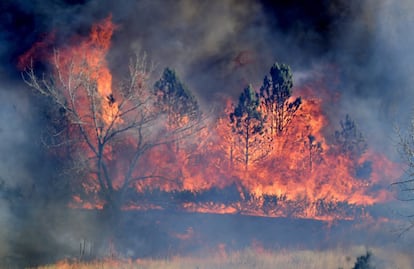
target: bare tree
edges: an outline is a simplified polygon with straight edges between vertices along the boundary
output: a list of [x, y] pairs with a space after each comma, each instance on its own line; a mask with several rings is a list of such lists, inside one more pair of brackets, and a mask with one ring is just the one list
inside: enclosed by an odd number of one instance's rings
[[[405, 165], [405, 175], [400, 179], [392, 184], [392, 186], [398, 188], [398, 195], [397, 199], [406, 202], [410, 202], [414, 201], [414, 117], [412, 117], [409, 126], [405, 132], [400, 129], [402, 128], [397, 128], [396, 132], [398, 136], [398, 150], [403, 161]], [[409, 231], [413, 229], [414, 225], [414, 215], [413, 211], [402, 213], [400, 214], [408, 219], [408, 225], [402, 228], [400, 232], [400, 236]]]
[[308, 151], [309, 165], [309, 171], [312, 172], [315, 161], [317, 163], [321, 162], [322, 157], [321, 156], [322, 150], [323, 152], [322, 144], [321, 142], [316, 140], [316, 137], [310, 134], [307, 136], [307, 140], [304, 140], [304, 145], [307, 149]]
[[[161, 111], [155, 107], [155, 98], [147, 84], [150, 75], [153, 70], [153, 65], [149, 64], [145, 55], [138, 55], [130, 61], [128, 77], [116, 86], [106, 84], [100, 80], [106, 75], [102, 70], [103, 63], [97, 63], [91, 64], [86, 55], [82, 57], [66, 57], [55, 51], [52, 61], [50, 75], [37, 75], [32, 65], [25, 70], [23, 77], [25, 83], [39, 93], [49, 98], [67, 121], [66, 132], [60, 129], [55, 133], [49, 135], [58, 139], [54, 146], [61, 146], [69, 144], [74, 148], [72, 168], [77, 173], [72, 175], [81, 179], [79, 183], [86, 193], [95, 197], [111, 212], [117, 212], [125, 203], [125, 192], [136, 182], [143, 179], [158, 176], [147, 171], [143, 172], [139, 164], [143, 156], [150, 150], [159, 145], [172, 142], [190, 134], [195, 127], [194, 121], [173, 129], [166, 130]], [[62, 133], [69, 133], [69, 137], [62, 139]]]

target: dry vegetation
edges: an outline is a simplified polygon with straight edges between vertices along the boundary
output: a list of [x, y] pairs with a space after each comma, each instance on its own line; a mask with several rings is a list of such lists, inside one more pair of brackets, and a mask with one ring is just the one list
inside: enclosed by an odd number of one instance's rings
[[[39, 267], [36, 269], [107, 269], [111, 268], [128, 269], [206, 269], [214, 268], [237, 269], [250, 269], [254, 268], [259, 269], [265, 268], [304, 269], [350, 269], [354, 268], [356, 257], [363, 255], [367, 252], [366, 247], [352, 247], [354, 248], [319, 251], [303, 250], [283, 250], [276, 252], [272, 252], [258, 251], [250, 249], [228, 253], [223, 253], [201, 257], [174, 257], [167, 259], [142, 259], [138, 260], [106, 259], [100, 261], [88, 262], [73, 262], [63, 261], [56, 264]], [[375, 248], [370, 250], [373, 255], [372, 265], [377, 269], [393, 268], [398, 269], [411, 269], [414, 265], [414, 260], [409, 253], [402, 253], [391, 250], [379, 249]]]

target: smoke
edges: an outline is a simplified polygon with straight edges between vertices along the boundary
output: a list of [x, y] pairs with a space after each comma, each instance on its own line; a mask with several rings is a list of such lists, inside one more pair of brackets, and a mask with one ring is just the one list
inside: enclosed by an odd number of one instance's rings
[[[56, 36], [56, 47], [64, 46], [72, 35], [87, 35], [92, 24], [111, 14], [118, 27], [108, 59], [116, 77], [120, 77], [126, 70], [129, 57], [134, 50], [145, 51], [158, 67], [156, 77], [166, 65], [176, 70], [180, 77], [196, 94], [204, 106], [209, 107], [222, 95], [237, 97], [248, 82], [259, 88], [264, 76], [275, 61], [288, 63], [294, 71], [294, 79], [297, 86], [313, 80], [315, 74], [326, 73], [328, 90], [340, 94], [339, 103], [326, 104], [326, 110], [333, 125], [337, 124], [348, 112], [369, 139], [370, 146], [391, 154], [394, 150], [392, 126], [397, 122], [404, 124], [411, 114], [413, 96], [414, 42], [412, 13], [414, 5], [410, 0], [352, 1], [341, 0], [329, 1], [254, 1], [247, 0], [201, 1], [182, 0], [176, 1], [119, 1], [77, 0], [41, 1], [5, 0], [0, 5], [0, 76], [2, 83], [0, 90], [0, 179], [4, 184], [3, 205], [0, 209], [1, 227], [7, 230], [11, 224], [22, 220], [11, 213], [11, 208], [16, 208], [16, 197], [9, 194], [17, 190], [19, 200], [17, 208], [21, 208], [23, 203], [43, 202], [49, 180], [53, 180], [54, 164], [46, 157], [39, 140], [41, 130], [47, 120], [42, 103], [25, 88], [17, 68], [18, 57], [46, 34], [54, 32]], [[48, 238], [63, 246], [67, 241], [72, 246], [80, 235], [69, 235], [61, 240], [54, 235], [63, 233], [68, 227], [60, 222], [66, 217], [59, 214], [49, 214], [56, 221], [35, 226], [43, 233], [29, 235], [31, 243]], [[33, 220], [43, 215], [44, 211], [39, 209], [32, 211], [28, 219]], [[0, 242], [15, 241], [14, 235], [1, 233]], [[0, 244], [0, 255], [7, 256], [8, 249], [5, 244]], [[34, 227], [22, 225], [23, 234]], [[51, 233], [46, 232], [53, 224], [54, 229]]]
[[[23, 92], [21, 86], [9, 81], [6, 76], [0, 75], [2, 83], [0, 87], [0, 153], [1, 157], [0, 166], [0, 225], [2, 232], [0, 232], [0, 256], [2, 261], [7, 263], [12, 253], [13, 248], [12, 244], [20, 231], [14, 229], [20, 225], [17, 215], [21, 213], [18, 209], [22, 200], [31, 195], [36, 180], [36, 176], [40, 175], [39, 170], [42, 164], [39, 162], [39, 151], [38, 144], [33, 142], [36, 136], [32, 130], [37, 130], [35, 124], [36, 120], [31, 117], [34, 111], [29, 95]], [[4, 266], [1, 262], [0, 266]]]
[[333, 58], [341, 70], [341, 81], [339, 89], [342, 96], [339, 110], [340, 114], [349, 113], [357, 122], [365, 135], [369, 140], [369, 145], [397, 158], [395, 148], [395, 133], [394, 128], [397, 124], [401, 126], [407, 126], [408, 120], [411, 116], [413, 102], [412, 79], [411, 75], [413, 66], [411, 49], [413, 42], [411, 31], [413, 22], [409, 15], [413, 9], [412, 3], [408, 1], [401, 1], [397, 3], [390, 1], [366, 1], [361, 7], [359, 14], [348, 24], [343, 33], [337, 40], [336, 48], [333, 52]]

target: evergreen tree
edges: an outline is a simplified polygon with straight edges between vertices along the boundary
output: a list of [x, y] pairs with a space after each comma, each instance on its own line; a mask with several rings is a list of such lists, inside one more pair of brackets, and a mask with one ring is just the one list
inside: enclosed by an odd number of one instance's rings
[[162, 77], [155, 83], [154, 88], [157, 99], [157, 107], [167, 115], [167, 120], [169, 127], [181, 127], [189, 122], [197, 119], [200, 115], [198, 103], [195, 97], [188, 89], [185, 84], [181, 82], [178, 76], [174, 70], [169, 68], [165, 68]]
[[263, 83], [260, 89], [260, 95], [263, 107], [270, 125], [271, 135], [276, 134], [279, 136], [286, 132], [287, 128], [296, 112], [300, 107], [301, 103], [301, 98], [299, 97], [292, 101], [290, 100], [292, 93], [293, 82], [291, 70], [288, 65], [275, 63], [270, 70], [270, 76], [265, 76]]
[[335, 143], [339, 146], [341, 151], [349, 156], [354, 159], [359, 158], [366, 150], [368, 146], [364, 137], [358, 128], [354, 120], [347, 114], [344, 121], [340, 120], [341, 129], [336, 131], [335, 132]]
[[264, 122], [263, 116], [259, 110], [260, 103], [259, 96], [252, 87], [250, 84], [249, 86], [244, 89], [239, 98], [238, 104], [230, 115], [230, 122], [232, 126], [232, 133], [236, 136], [235, 153], [235, 159], [243, 163], [246, 170], [251, 163], [260, 159], [267, 155], [270, 151], [264, 145], [266, 141], [265, 141], [263, 124]]

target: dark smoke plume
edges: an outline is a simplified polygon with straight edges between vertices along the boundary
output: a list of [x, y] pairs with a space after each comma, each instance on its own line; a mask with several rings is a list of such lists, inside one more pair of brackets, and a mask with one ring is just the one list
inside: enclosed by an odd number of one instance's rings
[[[66, 222], [67, 216], [47, 205], [51, 197], [48, 186], [57, 180], [57, 164], [50, 160], [40, 141], [41, 129], [48, 124], [47, 106], [28, 90], [22, 82], [17, 64], [19, 56], [50, 33], [56, 34], [55, 47], [64, 46], [72, 35], [87, 35], [92, 24], [112, 14], [114, 22], [118, 25], [108, 59], [115, 75], [121, 76], [127, 65], [129, 56], [135, 50], [146, 51], [158, 67], [159, 74], [165, 66], [173, 67], [197, 95], [204, 106], [211, 106], [222, 93], [236, 98], [246, 84], [251, 83], [257, 88], [271, 65], [276, 61], [290, 65], [294, 72], [295, 85], [299, 86], [324, 71], [329, 81], [328, 89], [340, 95], [339, 102], [325, 107], [334, 126], [349, 112], [370, 139], [370, 145], [391, 154], [394, 146], [390, 140], [393, 135], [392, 126], [396, 121], [405, 123], [411, 112], [413, 97], [413, 72], [414, 22], [411, 17], [414, 7], [411, 1], [359, 1], [355, 0], [311, 1], [301, 0], [287, 1], [253, 0], [195, 1], [188, 0], [168, 1], [33, 0], [3, 0], [0, 4], [0, 139], [1, 162], [0, 167], [0, 224], [4, 232], [0, 233], [0, 256], [33, 259], [45, 256], [52, 249], [64, 246], [74, 252], [83, 233], [67, 233], [71, 226]], [[86, 235], [93, 223], [74, 217]]]

